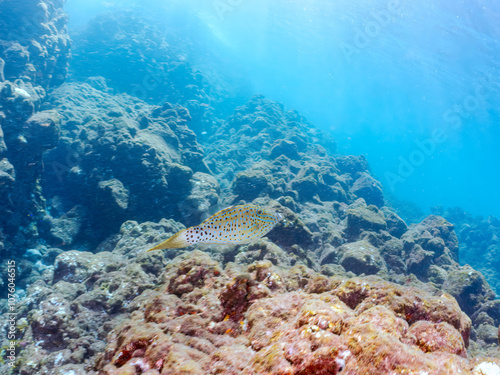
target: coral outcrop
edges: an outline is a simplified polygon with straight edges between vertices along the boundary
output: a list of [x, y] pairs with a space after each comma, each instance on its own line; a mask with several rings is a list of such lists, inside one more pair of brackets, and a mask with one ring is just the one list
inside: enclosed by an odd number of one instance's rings
[[92, 237], [94, 244], [117, 231], [123, 221], [130, 219], [144, 221], [151, 218], [173, 217], [195, 221], [218, 202], [218, 183], [206, 172], [210, 172], [203, 160], [203, 151], [196, 141], [196, 136], [187, 125], [191, 119], [188, 111], [182, 107], [175, 107], [166, 102], [161, 106], [150, 106], [139, 100], [125, 94], [115, 96], [86, 84], [65, 84], [52, 92], [51, 103], [61, 115], [61, 140], [57, 147], [45, 155], [45, 164], [49, 166], [44, 184], [45, 196], [51, 202], [55, 200], [60, 208], [59, 212], [49, 204], [49, 214], [45, 216], [46, 231], [52, 231], [58, 220], [75, 207], [82, 207], [86, 214], [80, 226], [80, 231], [65, 243], [69, 245], [81, 236]]
[[[329, 278], [305, 269], [275, 267], [268, 262], [256, 262], [246, 268], [230, 263], [224, 270], [206, 254], [196, 251], [175, 259], [166, 269], [160, 289], [141, 299], [142, 306], [111, 333], [105, 353], [98, 362], [97, 370], [104, 374], [126, 374], [130, 373], [173, 374], [181, 371], [187, 374], [312, 374], [416, 372], [421, 371], [436, 374], [472, 374], [473, 362], [468, 360], [466, 355], [471, 325], [470, 319], [462, 312], [453, 297], [447, 294], [433, 295], [427, 292], [386, 282], [376, 277], [345, 279], [334, 277]], [[301, 280], [297, 275], [308, 275]]]

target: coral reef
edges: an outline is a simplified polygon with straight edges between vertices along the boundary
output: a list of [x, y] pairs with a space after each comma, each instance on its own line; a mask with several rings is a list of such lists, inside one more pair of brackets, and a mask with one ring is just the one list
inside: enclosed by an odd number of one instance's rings
[[[231, 95], [191, 64], [184, 43], [141, 18], [125, 13], [101, 15], [76, 37], [71, 83], [65, 83], [70, 48], [61, 1], [4, 1], [0, 3], [0, 33], [0, 251], [17, 259], [19, 305], [17, 334], [19, 353], [13, 374], [350, 374], [377, 373], [480, 374], [500, 370], [498, 335], [500, 304], [487, 280], [497, 280], [499, 220], [474, 218], [453, 210], [438, 212], [408, 226], [390, 205], [364, 156], [337, 156], [334, 142], [298, 113], [262, 96], [253, 96], [245, 105], [224, 107]], [[284, 219], [265, 238], [240, 246], [204, 246], [148, 253], [144, 251], [187, 226], [195, 225], [224, 206], [252, 202], [282, 213]], [[489, 265], [478, 262], [477, 253], [484, 253]], [[22, 9], [32, 9], [33, 19], [26, 19]], [[0, 300], [0, 314], [6, 314], [6, 302]], [[0, 364], [0, 375], [8, 370]]]
[[39, 112], [42, 103], [46, 97], [46, 91], [63, 83], [67, 75], [70, 45], [66, 27], [66, 17], [60, 1], [5, 0], [0, 3], [0, 83], [0, 226], [3, 244], [0, 251], [19, 251], [25, 248], [27, 244], [33, 244], [38, 235], [36, 223], [44, 215], [45, 203], [41, 191], [40, 181], [43, 169], [42, 154], [47, 150], [56, 146], [59, 138], [59, 121], [57, 113], [52, 111]]

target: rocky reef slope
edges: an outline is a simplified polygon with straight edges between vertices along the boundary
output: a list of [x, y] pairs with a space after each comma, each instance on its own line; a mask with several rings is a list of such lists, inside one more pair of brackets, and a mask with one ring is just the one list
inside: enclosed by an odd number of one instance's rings
[[[500, 370], [498, 343], [500, 304], [481, 271], [459, 263], [462, 248], [448, 216], [432, 215], [409, 227], [386, 202], [382, 186], [371, 174], [365, 157], [336, 155], [335, 144], [298, 113], [262, 96], [255, 96], [223, 118], [210, 84], [196, 80], [196, 72], [158, 41], [158, 33], [139, 20], [128, 31], [121, 17], [103, 17], [93, 22], [99, 30], [112, 30], [97, 44], [100, 52], [110, 48], [109, 63], [124, 58], [144, 74], [143, 60], [166, 59], [164, 74], [195, 79], [163, 88], [170, 101], [141, 100], [127, 87], [118, 87], [121, 78], [103, 70], [101, 78], [80, 67], [80, 82], [62, 83], [66, 75], [68, 47], [61, 2], [27, 2], [23, 4], [40, 10], [47, 26], [25, 36], [2, 39], [0, 53], [0, 147], [0, 252], [16, 259], [18, 266], [18, 355], [14, 374], [177, 374], [254, 374], [358, 374], [367, 373], [490, 374]], [[265, 205], [286, 217], [266, 238], [241, 246], [210, 246], [146, 253], [146, 249], [225, 206], [245, 202]], [[480, 224], [463, 224], [458, 234], [473, 249], [474, 237], [487, 246], [497, 235], [477, 237]], [[145, 54], [125, 35], [133, 31], [143, 39]], [[9, 13], [21, 9], [10, 1], [0, 3]], [[79, 59], [94, 47], [81, 41]], [[30, 50], [39, 43], [43, 59]], [[1, 20], [2, 34], [7, 33], [6, 20]], [[0, 301], [0, 312], [6, 313], [6, 302]], [[50, 39], [52, 47], [41, 45]]]

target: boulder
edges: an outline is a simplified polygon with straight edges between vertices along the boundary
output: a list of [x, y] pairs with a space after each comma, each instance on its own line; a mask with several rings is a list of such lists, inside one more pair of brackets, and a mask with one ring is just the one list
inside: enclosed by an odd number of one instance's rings
[[26, 122], [23, 133], [32, 150], [44, 151], [56, 147], [58, 143], [60, 134], [60, 120], [57, 111], [53, 110], [48, 110], [46, 111], [38, 112], [31, 116]]
[[129, 191], [120, 180], [115, 178], [99, 182], [97, 187], [96, 202], [96, 209], [99, 213], [98, 216], [101, 222], [107, 225], [110, 223], [115, 223], [114, 227], [118, 228], [126, 214], [129, 204]]
[[372, 204], [380, 208], [384, 205], [384, 199], [383, 194], [382, 187], [381, 183], [376, 180], [370, 175], [366, 172], [361, 172], [359, 177], [356, 180], [350, 190], [355, 196], [364, 199], [368, 205]]
[[87, 280], [92, 276], [100, 275], [100, 273], [113, 271], [123, 266], [125, 261], [115, 254], [107, 252], [103, 252], [96, 254], [72, 250], [59, 254], [56, 258], [54, 268], [52, 283], [54, 284], [61, 280], [71, 283], [81, 283]]
[[14, 168], [10, 162], [5, 158], [1, 159], [0, 160], [0, 185], [4, 189], [5, 189], [14, 185], [15, 179], [15, 173]]
[[300, 157], [297, 146], [294, 142], [286, 140], [279, 140], [275, 142], [270, 151], [270, 158], [274, 159], [284, 154], [288, 159], [296, 160], [300, 159]]
[[340, 156], [335, 158], [337, 166], [342, 173], [353, 174], [359, 172], [365, 172], [368, 168], [368, 163], [366, 159], [363, 155], [359, 156], [354, 156], [351, 155], [347, 156]]
[[191, 190], [189, 195], [182, 201], [178, 205], [186, 225], [196, 225], [215, 212], [211, 209], [218, 204], [220, 191], [220, 187], [218, 181], [212, 176], [202, 172], [195, 172], [190, 181]]
[[47, 225], [49, 231], [48, 236], [52, 243], [57, 246], [68, 246], [73, 244], [80, 233], [81, 232], [84, 221], [88, 214], [88, 212], [86, 208], [82, 206], [76, 206], [61, 216], [56, 218], [46, 215], [43, 220], [43, 223]]
[[360, 206], [353, 208], [347, 209], [347, 225], [346, 232], [348, 236], [352, 238], [358, 236], [363, 231], [372, 231], [376, 232], [388, 228], [384, 217], [375, 206], [371, 205], [372, 206]]
[[479, 309], [483, 303], [493, 300], [495, 298], [495, 294], [489, 286], [483, 275], [468, 265], [458, 267], [448, 272], [448, 277], [442, 287], [445, 291], [455, 297], [461, 307], [466, 313], [471, 315]]
[[339, 263], [343, 266], [346, 271], [351, 271], [358, 275], [363, 274], [368, 275], [375, 274], [382, 270], [386, 270], [386, 266], [384, 261], [380, 254], [379, 250], [368, 242], [363, 240], [342, 245], [338, 251], [340, 260]]
[[390, 210], [385, 206], [382, 211], [385, 217], [388, 232], [393, 236], [399, 238], [407, 231], [408, 227], [404, 220], [400, 218], [397, 214]]
[[498, 327], [492, 325], [486, 324], [481, 324], [477, 329], [476, 327], [476, 332], [478, 339], [483, 341], [487, 344], [497, 344], [499, 340], [499, 331]]
[[411, 326], [408, 332], [411, 335], [413, 343], [419, 347], [424, 353], [430, 353], [438, 351], [458, 355], [463, 357], [467, 357], [465, 344], [461, 335], [456, 329], [446, 322], [436, 323], [421, 320]]
[[251, 201], [267, 191], [269, 183], [269, 176], [266, 176], [262, 171], [258, 170], [250, 170], [238, 173], [234, 180], [232, 189], [234, 193], [239, 197], [237, 198], [247, 201]]

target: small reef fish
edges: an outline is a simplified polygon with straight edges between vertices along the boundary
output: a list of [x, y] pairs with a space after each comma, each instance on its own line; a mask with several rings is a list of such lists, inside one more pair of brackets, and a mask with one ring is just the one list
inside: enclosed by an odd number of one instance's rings
[[271, 213], [256, 205], [239, 205], [226, 208], [220, 211], [208, 218], [200, 224], [180, 231], [165, 241], [148, 250], [149, 251], [164, 249], [173, 249], [186, 247], [197, 243], [202, 244], [241, 244], [250, 242], [265, 235], [279, 223], [284, 217], [279, 213]]

